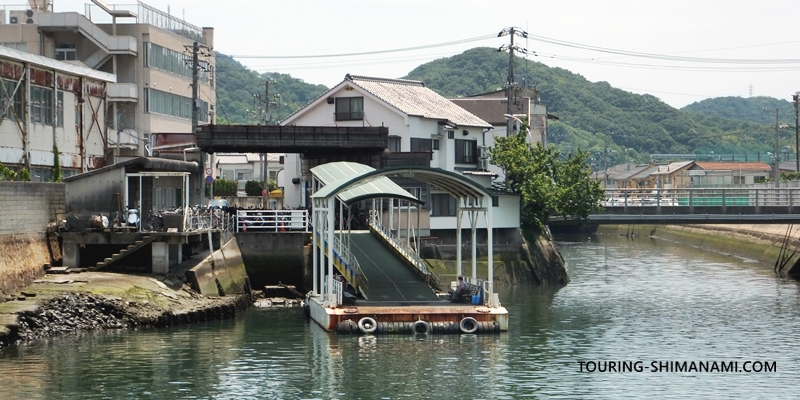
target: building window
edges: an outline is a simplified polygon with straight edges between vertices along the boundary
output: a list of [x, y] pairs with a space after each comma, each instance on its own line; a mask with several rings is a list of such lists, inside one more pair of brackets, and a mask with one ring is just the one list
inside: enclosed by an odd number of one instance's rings
[[340, 97], [335, 99], [335, 121], [363, 120], [363, 97]]
[[[144, 45], [144, 63], [145, 67], [150, 67], [188, 78], [192, 78], [192, 72], [191, 57], [187, 54], [173, 50], [148, 42]], [[202, 61], [198, 72], [198, 77], [201, 82], [208, 83], [212, 67], [209, 63]]]
[[[160, 114], [191, 120], [192, 116], [192, 103], [191, 98], [177, 95], [170, 93], [148, 88], [144, 90], [144, 100], [145, 112]], [[198, 112], [198, 119], [202, 122], [208, 122], [208, 103], [200, 99], [200, 104]]]
[[499, 196], [491, 196], [492, 202], [492, 207], [499, 207]]
[[410, 193], [413, 196], [419, 200], [421, 197], [422, 189], [419, 187], [404, 187], [403, 189]]
[[401, 138], [398, 136], [389, 136], [388, 141], [388, 150], [391, 152], [400, 152], [401, 150]]
[[435, 150], [439, 150], [440, 148], [439, 140], [437, 139], [433, 139], [432, 142], [432, 149]]
[[428, 152], [432, 151], [432, 139], [414, 138], [410, 138], [411, 148], [411, 152]]
[[477, 153], [477, 140], [470, 140], [456, 139], [455, 142], [456, 147], [455, 162], [463, 164], [477, 164], [477, 159], [476, 155]]
[[4, 43], [0, 43], [4, 46], [14, 49], [27, 52], [27, 44], [24, 42], [6, 42]]
[[53, 89], [35, 86], [31, 86], [30, 97], [30, 109], [31, 114], [30, 121], [33, 123], [37, 123], [47, 125], [53, 125]]
[[17, 88], [17, 82], [3, 79], [2, 82], [2, 105], [5, 113], [5, 117], [15, 121], [18, 118], [22, 118], [23, 112], [23, 89], [21, 84], [19, 88]]
[[76, 60], [77, 58], [76, 53], [76, 49], [74, 44], [60, 44], [55, 50], [55, 60]]
[[448, 194], [431, 194], [431, 216], [456, 216], [456, 199], [452, 196]]

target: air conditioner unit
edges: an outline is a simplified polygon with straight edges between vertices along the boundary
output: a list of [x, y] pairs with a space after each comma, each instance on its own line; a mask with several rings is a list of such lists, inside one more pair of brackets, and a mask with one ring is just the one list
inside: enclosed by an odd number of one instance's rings
[[482, 158], [478, 160], [478, 169], [484, 171], [488, 170], [488, 160], [484, 158]]
[[489, 155], [489, 150], [488, 146], [479, 146], [479, 157], [482, 159], [488, 159]]
[[9, 13], [9, 23], [14, 24], [21, 23], [28, 24], [36, 24], [38, 21], [38, 13], [32, 10], [10, 10]]

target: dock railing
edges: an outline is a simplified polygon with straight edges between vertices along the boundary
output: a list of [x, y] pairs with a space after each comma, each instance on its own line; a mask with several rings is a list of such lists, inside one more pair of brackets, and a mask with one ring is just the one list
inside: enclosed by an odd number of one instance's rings
[[308, 210], [251, 210], [237, 210], [236, 217], [236, 232], [309, 232]]
[[402, 241], [387, 228], [378, 222], [376, 218], [370, 218], [370, 225], [380, 236], [390, 244], [405, 258], [414, 265], [425, 278], [427, 284], [432, 288], [437, 290], [441, 290], [438, 278], [434, 272], [430, 270], [422, 259], [417, 253], [406, 241]]
[[[341, 272], [345, 277], [365, 299], [368, 299], [369, 293], [369, 280], [363, 273], [357, 258], [353, 256], [349, 249], [344, 247], [338, 236], [334, 236], [334, 257], [338, 259], [345, 270]], [[327, 250], [328, 240], [317, 230], [317, 236], [321, 238], [322, 243], [324, 243], [323, 250], [327, 256]]]

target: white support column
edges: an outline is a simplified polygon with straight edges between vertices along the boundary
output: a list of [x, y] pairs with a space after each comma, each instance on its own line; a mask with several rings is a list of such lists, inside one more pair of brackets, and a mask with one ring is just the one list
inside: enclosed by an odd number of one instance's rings
[[487, 280], [491, 286], [493, 291], [493, 241], [492, 204], [491, 197], [486, 196], [488, 197], [484, 197], [484, 206], [485, 210], [484, 214], [486, 219], [487, 233], [487, 246], [488, 268], [488, 275]]
[[[477, 280], [477, 235], [476, 233], [478, 212], [474, 210], [470, 210], [471, 233], [472, 239], [471, 245], [472, 251], [472, 278]], [[473, 198], [472, 200], [473, 202], [472, 207], [476, 206]]]
[[462, 197], [457, 200], [457, 213], [456, 236], [457, 246], [456, 250], [457, 264], [457, 276], [462, 276], [462, 236], [461, 227], [463, 212], [462, 207], [461, 209]]
[[420, 221], [421, 215], [420, 217], [421, 211], [421, 204], [417, 204], [416, 206], [417, 210], [417, 225], [416, 244], [417, 256], [421, 258], [421, 253], [420, 249], [421, 245], [421, 237], [420, 239], [421, 232]]
[[393, 205], [394, 199], [389, 198], [389, 229], [390, 233], [392, 233], [394, 229], [394, 207]]
[[318, 279], [319, 274], [318, 272], [319, 264], [318, 249], [319, 237], [317, 232], [319, 228], [318, 221], [318, 214], [317, 199], [313, 199], [312, 202], [312, 253], [313, 262], [312, 260], [313, 284], [313, 294], [315, 295], [319, 294]]
[[152, 268], [151, 272], [154, 274], [159, 274], [164, 275], [168, 273], [169, 267], [169, 250], [167, 244], [164, 242], [151, 242], [151, 262]]
[[[326, 199], [327, 201], [327, 210], [328, 214], [327, 216], [328, 256], [327, 285], [326, 295], [327, 294], [326, 300], [330, 300], [332, 298], [333, 288], [333, 284], [334, 256], [333, 252], [334, 232], [334, 219], [335, 197], [330, 197]], [[328, 305], [332, 303], [332, 301], [328, 301]]]
[[406, 241], [409, 246], [411, 245], [411, 214], [410, 209], [411, 205], [410, 202], [406, 201], [407, 221], [407, 227], [406, 231], [407, 231]]

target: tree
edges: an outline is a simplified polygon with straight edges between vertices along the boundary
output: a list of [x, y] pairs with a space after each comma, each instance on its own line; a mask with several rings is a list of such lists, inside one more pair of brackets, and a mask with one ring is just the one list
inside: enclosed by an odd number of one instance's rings
[[247, 196], [261, 196], [264, 189], [260, 181], [251, 180], [246, 182], [245, 188], [245, 192]]
[[539, 228], [546, 224], [550, 216], [557, 215], [584, 219], [594, 210], [598, 208], [598, 204], [604, 198], [604, 193], [598, 182], [590, 179], [591, 171], [586, 162], [590, 154], [580, 151], [575, 154], [569, 153], [565, 160], [561, 158], [557, 149], [553, 146], [545, 148], [538, 142], [534, 147], [525, 142], [528, 134], [527, 127], [523, 126], [516, 135], [496, 138], [494, 146], [490, 150], [490, 159], [492, 163], [501, 167], [506, 175], [506, 186], [513, 192], [521, 196], [521, 221], [523, 225]]

